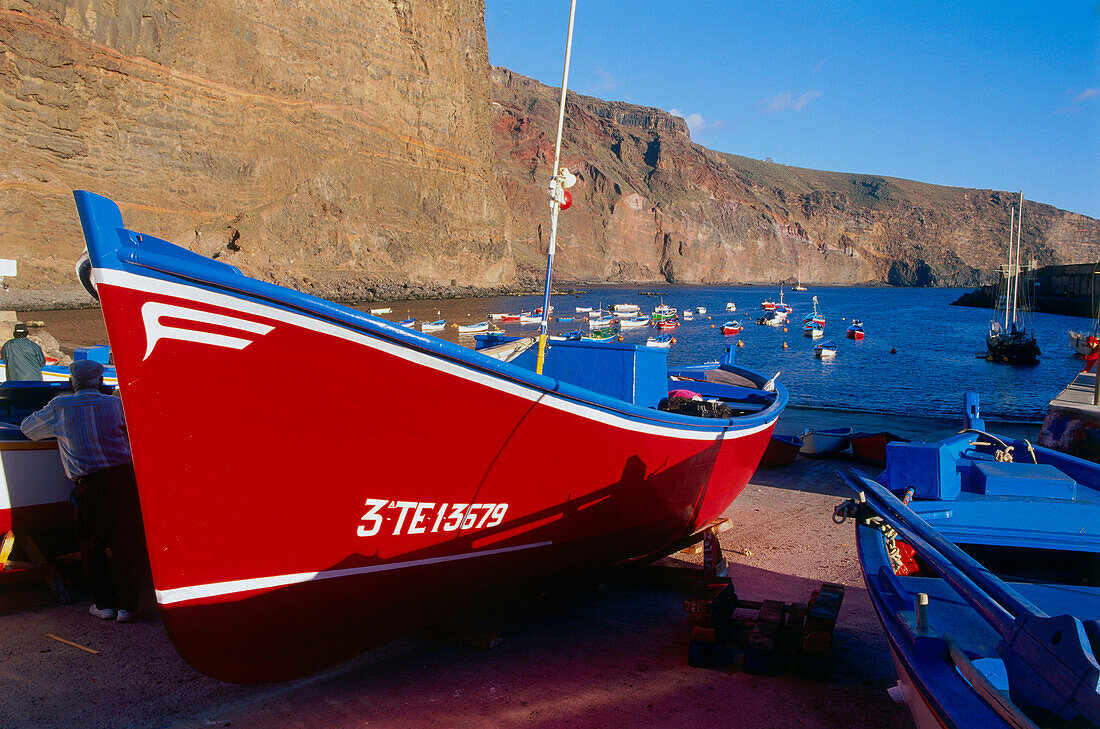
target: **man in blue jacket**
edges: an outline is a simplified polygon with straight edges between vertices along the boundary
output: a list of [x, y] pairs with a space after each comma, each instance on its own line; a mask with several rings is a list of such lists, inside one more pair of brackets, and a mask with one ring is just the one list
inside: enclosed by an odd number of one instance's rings
[[0, 349], [0, 358], [4, 362], [6, 369], [5, 379], [9, 381], [42, 381], [42, 369], [45, 364], [45, 357], [41, 348], [33, 341], [28, 338], [28, 327], [22, 323], [17, 323], [13, 330], [13, 338], [6, 342]]

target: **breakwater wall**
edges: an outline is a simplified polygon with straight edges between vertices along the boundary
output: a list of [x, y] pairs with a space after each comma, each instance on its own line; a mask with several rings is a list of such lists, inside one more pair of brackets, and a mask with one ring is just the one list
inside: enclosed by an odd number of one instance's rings
[[[1021, 274], [1021, 293], [1020, 306], [1042, 312], [1094, 318], [1100, 303], [1100, 263], [1046, 266]], [[992, 308], [996, 299], [1003, 294], [1003, 282], [982, 286], [956, 300], [953, 305]]]

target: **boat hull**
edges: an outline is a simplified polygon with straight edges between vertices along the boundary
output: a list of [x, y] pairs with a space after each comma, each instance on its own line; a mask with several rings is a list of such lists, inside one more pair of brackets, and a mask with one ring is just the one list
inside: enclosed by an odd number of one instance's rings
[[31, 442], [17, 434], [0, 433], [0, 536], [12, 529], [35, 531], [58, 529], [71, 529], [73, 511], [69, 498], [73, 485], [64, 472], [56, 440]]
[[[475, 597], [490, 585], [591, 564], [605, 564], [655, 555], [718, 516], [742, 490], [767, 443], [773, 423], [744, 435], [647, 432], [602, 410], [540, 400], [542, 393], [493, 381], [457, 367], [311, 324], [289, 323], [278, 310], [244, 306], [231, 310], [201, 297], [167, 296], [101, 283], [101, 296], [120, 371], [157, 593], [169, 634], [181, 655], [202, 672], [234, 683], [289, 679], [380, 643], [437, 617], [463, 593]], [[150, 302], [236, 318], [249, 311], [248, 320], [273, 328], [224, 363], [225, 350], [175, 341], [158, 341], [148, 359], [140, 311]], [[271, 395], [286, 387], [282, 370], [264, 364], [284, 360], [287, 351], [325, 353], [295, 364], [302, 380], [329, 383], [297, 406], [289, 428], [284, 400]], [[531, 452], [563, 440], [596, 444], [601, 457], [586, 464], [583, 481], [570, 459], [554, 459], [530, 469]], [[186, 384], [196, 371], [219, 373], [203, 385], [210, 403], [233, 403], [233, 425], [213, 423]], [[232, 441], [232, 458], [214, 457]], [[346, 362], [338, 374], [322, 363]], [[371, 381], [385, 381], [385, 387], [363, 389]]]
[[873, 433], [852, 433], [850, 437], [850, 444], [853, 454], [859, 458], [878, 463], [884, 464], [886, 460], [886, 447], [887, 443], [906, 439], [885, 431]]
[[[787, 397], [779, 387], [764, 410], [730, 420], [683, 416], [558, 380], [318, 299], [245, 278], [236, 270], [123, 228], [117, 205], [84, 192], [76, 195], [120, 379], [156, 595], [166, 630], [180, 654], [197, 669], [220, 680], [249, 683], [293, 678], [376, 646], [498, 590], [547, 574], [658, 557], [708, 525], [740, 494], [758, 463]], [[532, 454], [566, 452], [580, 441], [600, 455], [578, 467], [573, 458], [534, 460]], [[644, 393], [658, 397], [667, 392], [666, 372], [647, 365]], [[288, 366], [305, 393], [288, 392]], [[202, 403], [196, 402], [196, 376], [201, 377]]]
[[798, 436], [788, 436], [773, 434], [759, 464], [760, 468], [775, 468], [788, 466], [795, 462], [802, 447], [802, 439]]
[[821, 429], [817, 430], [809, 429], [803, 432], [800, 436], [802, 443], [800, 452], [805, 455], [821, 455], [840, 452], [847, 449], [850, 445], [851, 428], [843, 428], [839, 429]]
[[1029, 365], [1037, 363], [1041, 352], [1034, 337], [1027, 335], [994, 334], [987, 337], [987, 357], [990, 361], [1010, 364]]

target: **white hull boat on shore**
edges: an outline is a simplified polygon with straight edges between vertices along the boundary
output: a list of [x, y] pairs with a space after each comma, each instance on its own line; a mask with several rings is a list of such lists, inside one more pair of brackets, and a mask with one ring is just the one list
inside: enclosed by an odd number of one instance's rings
[[849, 449], [852, 427], [833, 429], [807, 429], [799, 436], [802, 441], [801, 453], [805, 455], [821, 455], [840, 452]]

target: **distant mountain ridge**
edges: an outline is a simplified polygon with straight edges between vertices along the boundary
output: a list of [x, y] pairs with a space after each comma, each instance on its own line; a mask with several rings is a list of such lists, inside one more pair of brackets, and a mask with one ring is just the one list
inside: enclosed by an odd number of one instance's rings
[[[833, 284], [886, 284], [912, 286], [972, 286], [988, 280], [997, 266], [1006, 263], [1010, 208], [1018, 199], [1016, 193], [939, 186], [893, 178], [802, 169], [709, 150], [692, 142], [685, 121], [661, 110], [569, 94], [562, 163], [580, 175], [573, 208], [562, 214], [554, 274], [589, 281], [664, 281], [680, 283], [771, 283], [796, 281]], [[541, 186], [551, 165], [560, 91], [502, 68], [492, 69], [494, 112], [494, 167], [507, 199], [517, 266], [542, 257], [546, 249], [546, 215]], [[1023, 258], [1043, 265], [1089, 261], [1100, 257], [1100, 221], [1024, 199]]]

